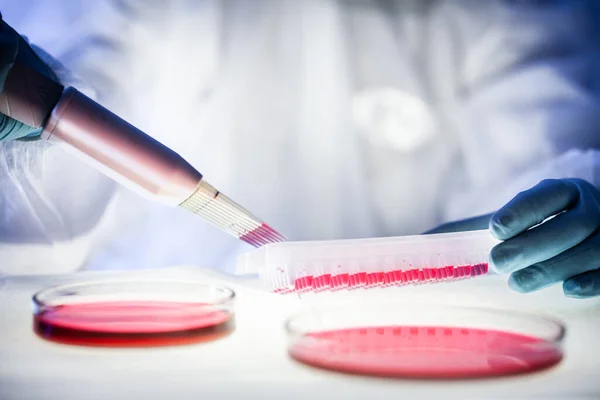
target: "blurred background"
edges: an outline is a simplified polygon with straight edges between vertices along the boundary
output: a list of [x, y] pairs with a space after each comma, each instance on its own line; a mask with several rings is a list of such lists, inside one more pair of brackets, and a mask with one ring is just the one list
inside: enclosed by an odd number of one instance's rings
[[[494, 211], [519, 192], [548, 177], [577, 176], [593, 181], [596, 168], [592, 150], [599, 146], [597, 1], [577, 1], [289, 0], [95, 0], [1, 0], [0, 8], [5, 21], [80, 77], [80, 86], [94, 93], [99, 102], [184, 156], [214, 185], [293, 240], [314, 240], [416, 234], [442, 223]], [[1, 144], [0, 197], [3, 223], [0, 239], [1, 272], [150, 268], [181, 264], [197, 264], [231, 271], [235, 255], [250, 248], [180, 210], [165, 209], [129, 193], [57, 149], [15, 142]], [[23, 266], [19, 254], [25, 249], [39, 256]]]

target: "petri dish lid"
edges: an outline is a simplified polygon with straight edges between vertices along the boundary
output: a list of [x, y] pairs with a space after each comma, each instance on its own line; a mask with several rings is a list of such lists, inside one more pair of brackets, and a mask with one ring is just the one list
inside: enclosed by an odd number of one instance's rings
[[467, 379], [503, 376], [527, 373], [548, 368], [558, 364], [563, 358], [561, 345], [565, 334], [565, 326], [559, 321], [536, 315], [489, 309], [425, 305], [411, 305], [406, 307], [374, 306], [336, 307], [309, 310], [287, 319], [285, 327], [288, 337], [288, 352], [293, 359], [309, 366], [345, 373], [395, 378], [444, 379]]
[[95, 346], [115, 346], [119, 347], [160, 346], [196, 343], [223, 337], [233, 330], [235, 293], [229, 288], [215, 286], [193, 281], [129, 280], [125, 281], [113, 281], [87, 282], [57, 286], [39, 291], [33, 296], [34, 310], [34, 331], [38, 336], [51, 341], [67, 344]]

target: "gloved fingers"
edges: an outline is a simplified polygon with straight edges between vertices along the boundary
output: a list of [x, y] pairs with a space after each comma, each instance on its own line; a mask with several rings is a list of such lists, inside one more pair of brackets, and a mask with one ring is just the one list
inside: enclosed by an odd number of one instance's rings
[[579, 196], [579, 192], [576, 185], [564, 180], [557, 180], [551, 179], [541, 181], [539, 184], [528, 190], [520, 193], [492, 216], [490, 220], [489, 227], [492, 233], [500, 240], [506, 240], [524, 232], [534, 226], [542, 222], [546, 219], [574, 205], [577, 201]]
[[[563, 188], [573, 188], [577, 193], [578, 202], [575, 207], [541, 224], [495, 246], [490, 253], [490, 260], [493, 268], [500, 273], [510, 273], [551, 258], [580, 243], [597, 230], [600, 225], [600, 207], [596, 188], [587, 182], [579, 179], [563, 180], [564, 186], [554, 185], [552, 181], [547, 187], [554, 188], [556, 192], [550, 193], [545, 193], [548, 197], [547, 201], [551, 203], [555, 193], [559, 195], [563, 201], [567, 200]], [[535, 199], [532, 204], [544, 208], [539, 199]], [[522, 218], [527, 219], [526, 213]], [[529, 213], [534, 215], [535, 211]], [[546, 207], [547, 211], [551, 207]]]
[[442, 233], [457, 232], [477, 230], [482, 230], [487, 229], [492, 214], [485, 215], [458, 221], [455, 221], [440, 225], [433, 229], [427, 231], [422, 234], [433, 234]]
[[585, 203], [580, 203], [576, 208], [561, 214], [550, 220], [513, 238], [496, 245], [491, 251], [490, 260], [493, 267], [498, 273], [510, 273], [551, 258], [579, 244], [595, 232], [600, 224], [600, 210], [594, 207], [586, 207]]
[[509, 279], [509, 286], [514, 290], [524, 293], [535, 291], [568, 280], [573, 277], [597, 269], [600, 262], [600, 234], [596, 233], [578, 245], [554, 257], [544, 261], [533, 264], [523, 269], [512, 273]]
[[20, 122], [15, 120], [0, 113], [0, 141], [8, 141], [21, 139], [31, 137], [36, 137], [40, 135], [42, 130], [41, 128], [33, 128]]
[[575, 276], [567, 280], [563, 283], [563, 291], [566, 296], [576, 298], [586, 298], [600, 296], [600, 268], [595, 270], [586, 272]]

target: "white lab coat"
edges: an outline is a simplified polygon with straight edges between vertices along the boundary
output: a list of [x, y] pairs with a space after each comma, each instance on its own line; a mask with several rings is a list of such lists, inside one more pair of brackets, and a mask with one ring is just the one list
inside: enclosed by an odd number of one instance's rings
[[[594, 2], [437, 1], [229, 0], [154, 2], [147, 1], [3, 0], [0, 5], [5, 21], [80, 75], [97, 91], [97, 100], [186, 157], [215, 186], [294, 240], [415, 234], [444, 222], [490, 212], [543, 178], [578, 176], [600, 185], [595, 149], [600, 145], [600, 112], [596, 89], [598, 65], [593, 15], [585, 8]], [[181, 210], [168, 209], [130, 194], [61, 151], [41, 144], [2, 144], [0, 271], [18, 273], [77, 269], [147, 268], [186, 263], [228, 269], [235, 254], [250, 249]]]

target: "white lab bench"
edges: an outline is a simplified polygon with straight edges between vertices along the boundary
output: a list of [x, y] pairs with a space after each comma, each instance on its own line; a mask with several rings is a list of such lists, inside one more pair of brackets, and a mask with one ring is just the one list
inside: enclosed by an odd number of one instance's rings
[[[582, 301], [563, 298], [559, 287], [530, 295], [513, 294], [506, 286], [504, 277], [488, 277], [458, 282], [370, 291], [368, 302], [391, 299], [401, 307], [416, 299], [427, 302], [512, 308], [527, 311], [543, 310], [565, 321], [568, 329], [565, 345], [565, 358], [558, 366], [544, 372], [518, 377], [473, 381], [442, 382], [399, 380], [360, 377], [324, 371], [301, 365], [288, 357], [283, 323], [286, 318], [312, 302], [352, 302], [359, 294], [303, 298], [274, 295], [248, 286], [224, 282], [238, 293], [236, 327], [233, 335], [217, 341], [189, 346], [136, 349], [89, 348], [55, 344], [38, 338], [32, 331], [32, 294], [39, 289], [58, 284], [90, 279], [110, 279], [118, 275], [112, 272], [87, 272], [64, 276], [24, 277], [5, 277], [0, 279], [0, 400], [25, 399], [89, 400], [96, 399], [228, 399], [232, 398], [269, 399], [365, 398], [369, 399], [388, 398], [498, 399], [502, 398], [525, 399], [545, 398], [564, 399], [600, 399], [600, 299]], [[136, 276], [176, 279], [202, 279], [213, 281], [217, 278], [201, 269], [187, 266], [124, 274]]]

